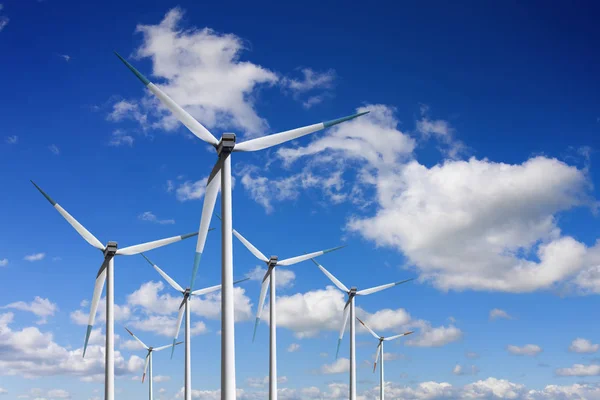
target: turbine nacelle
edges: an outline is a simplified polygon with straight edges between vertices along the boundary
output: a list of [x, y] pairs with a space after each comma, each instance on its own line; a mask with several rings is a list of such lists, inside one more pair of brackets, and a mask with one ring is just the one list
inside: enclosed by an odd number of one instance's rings
[[269, 260], [267, 262], [268, 267], [270, 268], [274, 268], [277, 264], [278, 260], [278, 256], [271, 256]]
[[118, 247], [118, 246], [117, 242], [111, 241], [109, 241], [106, 246], [104, 250], [104, 253], [105, 257], [114, 257], [116, 254]]
[[235, 146], [236, 140], [236, 135], [232, 133], [224, 133], [216, 147], [217, 151], [217, 154], [223, 154], [221, 153], [229, 154], [232, 152]]
[[357, 287], [351, 287], [349, 291], [348, 290], [348, 295], [351, 297], [355, 296], [358, 290]]

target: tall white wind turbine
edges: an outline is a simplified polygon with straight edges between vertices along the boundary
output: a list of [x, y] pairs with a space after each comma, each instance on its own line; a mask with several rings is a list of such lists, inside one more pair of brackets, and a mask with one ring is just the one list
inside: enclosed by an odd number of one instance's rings
[[414, 280], [414, 278], [387, 284], [362, 290], [358, 290], [355, 286], [349, 289], [340, 281], [316, 261], [311, 259], [331, 281], [336, 287], [347, 294], [348, 299], [344, 307], [342, 326], [339, 336], [336, 353], [336, 358], [338, 357], [340, 345], [343, 337], [348, 319], [350, 316], [350, 368], [349, 372], [350, 376], [349, 395], [349, 400], [356, 400], [356, 369], [355, 346], [355, 296], [362, 296], [372, 294], [401, 284], [407, 282]]
[[[180, 305], [173, 342], [173, 348], [171, 354], [172, 359], [175, 344], [177, 340], [180, 330], [184, 312], [185, 312], [185, 349], [184, 384], [184, 400], [191, 400], [191, 333], [190, 310], [189, 301], [192, 296], [197, 296], [204, 295], [215, 292], [221, 289], [221, 285], [217, 285], [192, 291], [190, 287], [184, 289], [174, 280], [142, 253], [141, 255], [147, 260], [169, 285], [182, 294], [183, 298]], [[250, 278], [246, 278], [233, 283], [236, 284], [247, 280]]]
[[95, 282], [83, 352], [84, 358], [94, 322], [100, 298], [106, 281], [106, 321], [105, 370], [105, 400], [114, 400], [114, 275], [114, 257], [120, 255], [133, 255], [160, 247], [197, 235], [198, 233], [187, 234], [118, 249], [117, 242], [109, 241], [106, 246], [103, 244], [64, 209], [32, 181], [33, 184], [52, 205], [83, 238], [92, 246], [103, 252], [104, 260], [97, 274]]
[[369, 327], [361, 320], [358, 317], [357, 320], [379, 341], [376, 352], [374, 365], [373, 372], [375, 372], [378, 360], [381, 358], [380, 369], [380, 400], [384, 400], [385, 391], [384, 388], [385, 381], [384, 380], [384, 353], [383, 342], [397, 339], [401, 337], [409, 335], [413, 333], [413, 331], [409, 331], [404, 333], [388, 337], [379, 336]]
[[125, 328], [129, 334], [143, 346], [143, 348], [147, 350], [147, 354], [145, 360], [144, 371], [142, 377], [142, 382], [143, 384], [147, 371], [149, 378], [149, 400], [153, 400], [153, 372], [152, 353], [166, 349], [180, 344], [184, 342], [179, 342], [155, 348], [148, 346], [144, 343], [128, 329]]
[[233, 233], [252, 254], [258, 259], [266, 263], [267, 269], [262, 281], [258, 307], [253, 336], [253, 342], [255, 337], [258, 324], [260, 320], [268, 288], [270, 288], [270, 336], [269, 340], [270, 344], [269, 361], [269, 400], [277, 400], [277, 365], [276, 342], [276, 329], [277, 325], [276, 308], [276, 267], [281, 266], [290, 266], [309, 259], [340, 249], [344, 246], [334, 248], [315, 252], [281, 260], [276, 256], [271, 256], [269, 259], [237, 231], [234, 228]]
[[197, 137], [215, 147], [218, 158], [208, 178], [205, 193], [193, 270], [194, 276], [198, 268], [201, 256], [204, 250], [208, 229], [219, 189], [221, 187], [222, 233], [222, 285], [221, 370], [221, 400], [235, 400], [236, 394], [233, 287], [232, 240], [231, 160], [230, 156], [232, 152], [250, 152], [266, 149], [355, 118], [369, 112], [361, 113], [253, 139], [236, 144], [236, 134], [224, 133], [219, 141], [201, 124], [175, 102], [171, 98], [145, 77], [116, 52], [117, 57], [132, 71], [148, 90], [152, 92], [173, 115]]

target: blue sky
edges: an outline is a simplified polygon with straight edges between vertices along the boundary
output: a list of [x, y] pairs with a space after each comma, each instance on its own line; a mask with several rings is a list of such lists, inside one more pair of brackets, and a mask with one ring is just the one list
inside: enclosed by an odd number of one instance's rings
[[[166, 113], [112, 53], [117, 50], [218, 136], [234, 131], [242, 140], [368, 110], [370, 115], [265, 152], [234, 155], [233, 226], [267, 255], [285, 257], [346, 244], [345, 249], [323, 256], [319, 261], [348, 286], [368, 287], [412, 277], [417, 281], [357, 300], [358, 313], [381, 335], [415, 329], [415, 335], [387, 346], [386, 378], [388, 398], [423, 399], [469, 398], [564, 399], [600, 399], [599, 327], [593, 322], [600, 285], [597, 152], [600, 117], [597, 6], [589, 2], [551, 7], [545, 1], [492, 6], [474, 2], [383, 5], [304, 3], [300, 6], [261, 3], [228, 5], [164, 1], [159, 7], [138, 1], [92, 4], [64, 1], [4, 0], [0, 8], [0, 72], [4, 97], [0, 102], [0, 179], [5, 195], [0, 197], [0, 315], [0, 398], [102, 398], [102, 315], [85, 362], [80, 359], [89, 305], [100, 257], [51, 208], [28, 181], [34, 180], [103, 242], [114, 240], [123, 246], [197, 230], [204, 185], [215, 155]], [[279, 273], [278, 334], [281, 399], [342, 398], [346, 393], [347, 335], [337, 363], [334, 356], [344, 297], [312, 263], [302, 263]], [[169, 343], [179, 298], [140, 256], [116, 260], [117, 395], [141, 399], [148, 387], [140, 383], [143, 353], [128, 341], [124, 325], [153, 347]], [[254, 344], [251, 338], [260, 284], [254, 278], [236, 290], [237, 385], [242, 399], [264, 398], [268, 371], [268, 324], [261, 324]], [[219, 296], [193, 301], [193, 386], [197, 399], [218, 399], [220, 350]], [[173, 360], [161, 352], [154, 357], [157, 399], [176, 399], [183, 384], [183, 352], [178, 349]], [[148, 256], [183, 285], [189, 280], [195, 245], [192, 240], [152, 251]], [[357, 336], [358, 392], [365, 399], [376, 399], [378, 381], [370, 366], [377, 342], [360, 329]], [[216, 285], [220, 279], [219, 231], [210, 233], [196, 286]], [[257, 277], [259, 264], [239, 242], [234, 242], [235, 277]]]

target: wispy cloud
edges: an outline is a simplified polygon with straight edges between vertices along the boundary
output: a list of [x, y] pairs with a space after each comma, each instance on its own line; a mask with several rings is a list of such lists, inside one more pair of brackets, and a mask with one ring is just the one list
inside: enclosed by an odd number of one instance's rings
[[[3, 15], [0, 15], [0, 31], [2, 31], [6, 26], [9, 22], [11, 20], [7, 17]], [[0, 11], [1, 13], [4, 7], [3, 4], [0, 4]]]
[[301, 344], [293, 343], [289, 345], [287, 349], [288, 352], [295, 352], [299, 350], [301, 346], [299, 345]]
[[532, 344], [528, 344], [526, 345], [521, 347], [513, 345], [508, 345], [507, 347], [507, 351], [515, 355], [535, 356], [542, 352], [542, 348], [540, 346]]
[[0, 259], [0, 267], [3, 267], [8, 265], [8, 259], [6, 258], [2, 259]]
[[326, 98], [332, 96], [329, 90], [333, 87], [333, 83], [336, 77], [335, 71], [331, 69], [327, 71], [321, 72], [315, 71], [310, 68], [305, 68], [301, 69], [302, 78], [294, 78], [286, 77], [281, 80], [281, 84], [285, 91], [291, 93], [294, 99], [302, 102], [303, 107], [307, 109], [322, 102]]
[[45, 253], [41, 252], [43, 253], [35, 253], [30, 255], [26, 255], [24, 258], [24, 260], [31, 262], [39, 261], [44, 259], [45, 257]]
[[54, 155], [58, 155], [60, 154], [60, 150], [55, 144], [51, 144], [48, 148]]
[[18, 142], [18, 137], [17, 135], [14, 135], [6, 137], [5, 142], [8, 144], [17, 144]]
[[108, 141], [109, 146], [117, 147], [122, 146], [127, 146], [132, 147], [134, 142], [133, 136], [129, 135], [121, 129], [117, 129], [112, 132], [109, 142]]
[[513, 319], [513, 317], [509, 315], [506, 311], [496, 308], [491, 310], [489, 314], [489, 318], [490, 320], [503, 319]]
[[63, 58], [66, 62], [69, 62], [71, 58], [71, 56], [64, 54], [59, 54], [59, 57]]
[[173, 219], [160, 219], [154, 214], [150, 211], [146, 211], [139, 215], [138, 218], [139, 220], [151, 222], [164, 225], [169, 224], [175, 224], [175, 220]]

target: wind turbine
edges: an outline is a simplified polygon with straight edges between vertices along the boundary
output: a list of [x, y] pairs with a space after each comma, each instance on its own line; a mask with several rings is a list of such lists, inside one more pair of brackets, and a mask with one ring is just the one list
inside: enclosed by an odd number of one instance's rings
[[106, 281], [106, 322], [105, 369], [105, 400], [114, 400], [114, 280], [114, 257], [118, 255], [133, 255], [167, 245], [196, 235], [199, 233], [191, 233], [118, 249], [118, 242], [108, 241], [106, 247], [92, 234], [31, 180], [33, 184], [52, 205], [67, 221], [89, 244], [103, 252], [104, 260], [97, 274], [90, 310], [86, 335], [84, 345], [83, 356], [84, 358], [94, 322], [100, 298]]
[[414, 278], [361, 290], [359, 291], [355, 286], [349, 289], [340, 281], [321, 265], [313, 259], [312, 260], [331, 281], [339, 289], [348, 295], [348, 299], [344, 307], [343, 316], [343, 321], [339, 336], [336, 353], [336, 359], [337, 359], [341, 342], [344, 334], [346, 325], [348, 320], [348, 315], [350, 319], [350, 377], [349, 396], [350, 400], [356, 400], [356, 370], [355, 347], [355, 296], [360, 296], [372, 294], [401, 284], [410, 281], [414, 280]]
[[115, 54], [137, 77], [171, 112], [174, 116], [199, 138], [215, 147], [218, 158], [208, 178], [201, 217], [199, 232], [192, 275], [196, 274], [204, 247], [209, 226], [219, 189], [221, 187], [222, 230], [222, 288], [221, 371], [221, 400], [232, 400], [236, 399], [234, 320], [233, 290], [232, 239], [231, 158], [231, 152], [250, 152], [266, 149], [355, 118], [369, 112], [365, 112], [257, 138], [236, 144], [236, 135], [231, 133], [224, 133], [218, 141], [208, 130], [117, 53]]
[[143, 346], [147, 350], [147, 354], [145, 360], [144, 370], [142, 378], [142, 384], [148, 370], [149, 372], [149, 400], [153, 400], [153, 377], [152, 354], [153, 352], [160, 351], [181, 344], [182, 342], [167, 345], [160, 347], [155, 348], [153, 347], [149, 347], [133, 334], [129, 329], [125, 328], [129, 334]]
[[233, 233], [252, 254], [258, 259], [266, 263], [267, 269], [262, 281], [261, 289], [254, 329], [253, 338], [253, 342], [255, 337], [258, 324], [259, 323], [268, 289], [270, 286], [270, 322], [269, 383], [269, 400], [277, 400], [277, 366], [276, 343], [276, 271], [276, 267], [281, 266], [289, 266], [342, 248], [343, 246], [302, 255], [286, 259], [279, 261], [277, 256], [272, 256], [268, 258], [238, 232], [234, 228]]
[[[174, 346], [179, 334], [184, 311], [185, 311], [185, 356], [184, 379], [185, 384], [184, 389], [184, 400], [191, 400], [191, 339], [190, 328], [191, 330], [190, 314], [189, 299], [193, 296], [205, 295], [217, 291], [221, 289], [221, 285], [217, 285], [192, 291], [190, 287], [184, 289], [175, 281], [142, 253], [142, 255], [167, 282], [172, 287], [183, 295], [183, 299], [180, 305], [175, 333], [173, 341], [173, 349], [171, 355], [171, 359], [173, 355]], [[250, 278], [247, 278], [234, 282], [234, 284], [248, 280]]]
[[412, 334], [415, 331], [409, 331], [402, 334], [392, 336], [388, 337], [379, 336], [361, 320], [357, 316], [357, 319], [375, 338], [379, 340], [375, 356], [375, 359], [373, 371], [374, 373], [379, 359], [381, 356], [380, 371], [380, 400], [384, 400], [384, 356], [383, 341], [389, 341], [394, 340], [398, 338]]

